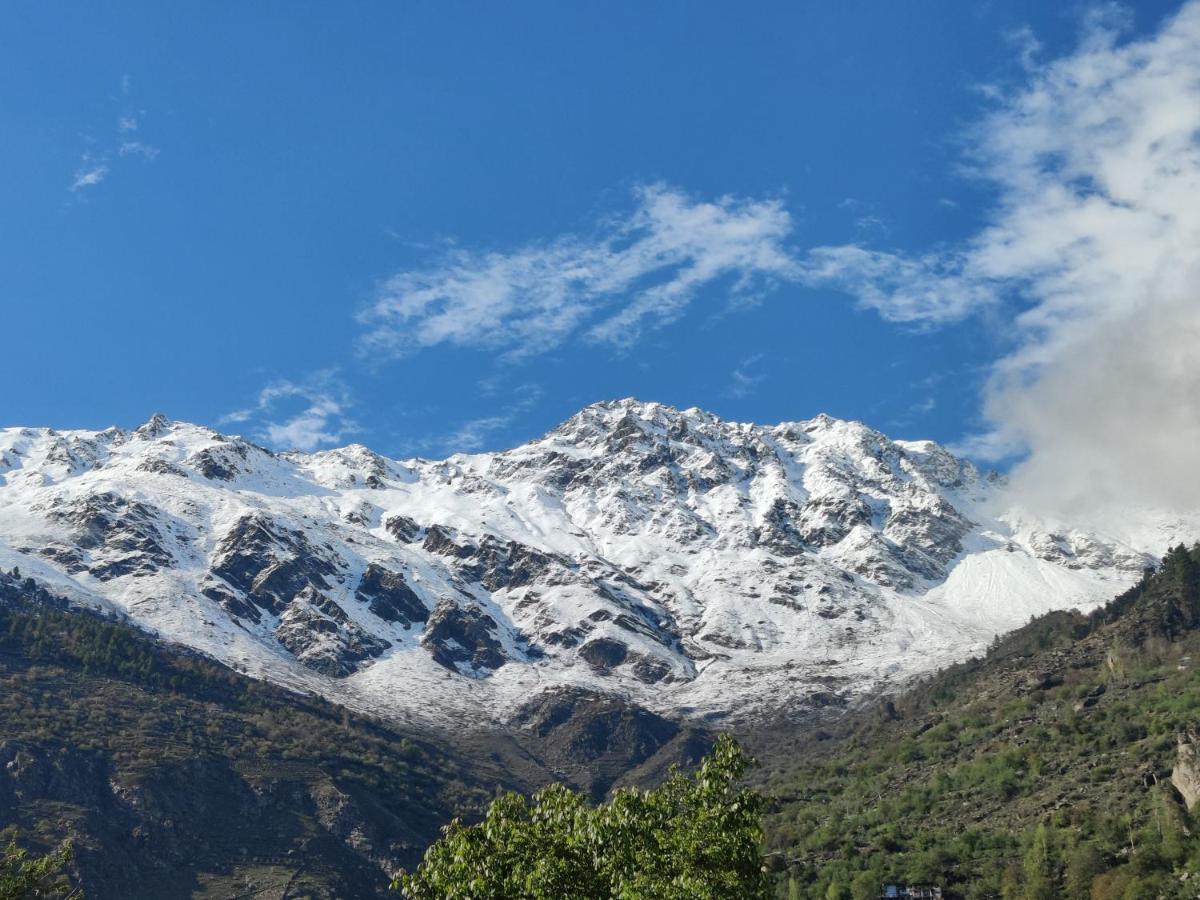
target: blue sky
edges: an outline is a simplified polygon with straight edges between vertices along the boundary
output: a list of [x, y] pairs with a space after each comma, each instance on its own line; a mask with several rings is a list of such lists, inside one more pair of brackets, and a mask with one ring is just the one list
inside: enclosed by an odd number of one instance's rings
[[[1038, 229], [1060, 234], [1061, 206], [1032, 225], [1014, 210], [1062, 185], [1083, 210], [1099, 192], [1100, 163], [1063, 164], [1096, 126], [1079, 110], [1133, 101], [1099, 82], [1084, 91], [1062, 66], [1102, 66], [1133, 83], [1150, 64], [1128, 63], [1129, 45], [1167, 46], [1157, 35], [1179, 3], [1138, 2], [1136, 9], [1036, 2], [874, 2], [830, 3], [357, 3], [157, 4], [9, 5], [0, 28], [0, 297], [7, 363], [0, 425], [134, 426], [156, 410], [284, 446], [316, 447], [358, 441], [395, 456], [497, 448], [532, 438], [590, 401], [630, 395], [764, 423], [828, 413], [862, 420], [894, 435], [954, 442], [982, 457], [999, 457], [1036, 431], [995, 384], [1012, 372], [1036, 379], [1059, 338], [1061, 288], [1039, 282]], [[1036, 116], [1077, 125], [1052, 147]]]

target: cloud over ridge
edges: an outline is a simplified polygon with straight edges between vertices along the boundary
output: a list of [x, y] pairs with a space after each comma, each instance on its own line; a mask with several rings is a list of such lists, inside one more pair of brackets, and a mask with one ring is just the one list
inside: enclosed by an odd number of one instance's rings
[[1138, 504], [1186, 511], [1200, 504], [1200, 485], [1190, 472], [1200, 437], [1200, 3], [1190, 2], [1149, 39], [1123, 42], [1117, 25], [1094, 22], [1075, 53], [1032, 70], [1029, 82], [983, 122], [974, 139], [979, 171], [1000, 189], [1000, 202], [992, 221], [966, 248], [965, 276], [1017, 290], [1023, 303], [1013, 323], [1018, 347], [997, 365], [986, 396], [986, 409], [1003, 441], [1025, 444], [1030, 454], [1012, 477], [1018, 497], [1075, 515]]
[[857, 243], [802, 248], [794, 244], [792, 219], [781, 200], [725, 197], [706, 202], [662, 183], [637, 189], [632, 211], [599, 224], [594, 233], [531, 243], [507, 252], [453, 252], [430, 268], [393, 275], [359, 317], [365, 354], [401, 356], [439, 345], [482, 348], [516, 361], [580, 339], [627, 348], [642, 335], [681, 318], [704, 290], [718, 286], [731, 296], [754, 299], [782, 285], [840, 289], [885, 319], [909, 327], [932, 329], [986, 310], [1003, 331], [1001, 358], [994, 361], [982, 404], [991, 429], [962, 443], [981, 457], [1027, 452], [1012, 478], [1016, 499], [1070, 514], [1138, 504], [1178, 510], [1200, 507], [1200, 481], [1190, 475], [1200, 432], [1200, 0], [1191, 0], [1148, 37], [1128, 40], [1121, 15], [1094, 15], [1087, 21], [1077, 48], [1061, 58], [1041, 61], [1037, 41], [1026, 40], [1019, 86], [988, 89], [990, 109], [965, 137], [967, 171], [994, 189], [996, 200], [979, 232], [954, 245], [911, 255]]

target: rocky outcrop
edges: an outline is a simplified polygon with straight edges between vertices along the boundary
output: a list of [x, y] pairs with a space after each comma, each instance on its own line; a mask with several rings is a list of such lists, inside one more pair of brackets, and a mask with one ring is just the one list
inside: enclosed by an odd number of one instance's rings
[[246, 459], [246, 450], [241, 447], [223, 447], [202, 450], [189, 459], [189, 463], [204, 477], [213, 480], [232, 481], [242, 469], [237, 465], [239, 461], [244, 463]]
[[414, 542], [421, 531], [420, 527], [413, 518], [402, 515], [393, 515], [385, 520], [385, 529], [398, 541], [405, 544]]
[[310, 588], [317, 591], [327, 591], [330, 586], [329, 580], [338, 573], [338, 568], [332, 559], [312, 545], [302, 532], [288, 528], [263, 515], [254, 514], [240, 518], [219, 542], [210, 569], [212, 575], [239, 591], [254, 605], [277, 615], [281, 614], [293, 598]]
[[483, 584], [489, 591], [518, 588], [539, 581], [549, 584], [562, 584], [571, 579], [571, 570], [576, 568], [570, 560], [551, 555], [515, 541], [502, 541], [487, 535], [467, 558], [469, 567], [466, 571], [467, 576]]
[[1200, 742], [1194, 734], [1179, 734], [1178, 739], [1175, 763], [1171, 773], [1171, 781], [1183, 799], [1189, 812], [1195, 810], [1200, 801]]
[[[127, 575], [138, 576], [151, 575], [173, 564], [175, 559], [158, 524], [160, 513], [146, 504], [107, 491], [83, 497], [51, 512], [50, 519], [70, 528], [76, 548], [89, 551], [86, 569], [93, 576], [104, 581]], [[84, 566], [82, 555], [65, 549], [69, 561]], [[45, 554], [54, 559], [56, 553]]]
[[447, 599], [439, 602], [429, 617], [421, 642], [430, 652], [434, 660], [451, 671], [475, 677], [483, 677], [508, 662], [503, 646], [496, 636], [498, 629], [496, 621], [475, 605], [461, 606]]
[[[219, 543], [203, 593], [223, 606], [232, 615], [257, 623], [263, 621], [263, 612], [279, 619], [271, 634], [303, 665], [336, 678], [348, 675], [392, 646], [387, 639], [364, 631], [328, 594], [342, 575], [338, 560], [329, 552], [313, 545], [303, 532], [285, 526], [260, 514], [241, 517]], [[401, 586], [381, 572], [369, 572], [368, 588], [377, 592], [363, 599], [385, 612], [408, 608]]]
[[344, 610], [326, 596], [310, 586], [306, 588], [289, 603], [280, 616], [280, 623], [274, 632], [276, 639], [303, 664], [316, 671], [335, 677], [343, 677], [357, 671], [365, 661], [377, 657], [392, 645], [387, 640], [370, 634], [349, 619]]
[[367, 603], [371, 612], [382, 619], [408, 626], [415, 622], [424, 622], [428, 617], [428, 611], [421, 599], [400, 574], [389, 570], [372, 562], [365, 571], [354, 595], [361, 601]]
[[610, 638], [601, 637], [592, 640], [583, 645], [579, 650], [579, 656], [588, 662], [596, 672], [603, 674], [607, 674], [614, 668], [624, 663], [628, 655], [628, 648], [626, 644]]

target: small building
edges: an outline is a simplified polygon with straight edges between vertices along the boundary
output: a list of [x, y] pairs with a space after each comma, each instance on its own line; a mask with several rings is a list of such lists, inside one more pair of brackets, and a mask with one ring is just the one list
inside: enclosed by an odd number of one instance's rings
[[929, 884], [913, 884], [889, 883], [884, 885], [880, 895], [881, 900], [943, 900], [943, 892], [940, 886]]

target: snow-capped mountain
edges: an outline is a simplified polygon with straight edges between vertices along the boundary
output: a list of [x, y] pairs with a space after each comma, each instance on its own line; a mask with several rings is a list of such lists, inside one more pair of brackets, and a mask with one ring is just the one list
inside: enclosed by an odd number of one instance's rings
[[824, 417], [772, 426], [729, 423], [701, 410], [626, 400], [591, 405], [540, 439], [505, 452], [454, 456], [442, 461], [386, 459], [359, 445], [312, 454], [271, 452], [243, 439], [156, 416], [135, 431], [0, 430], [0, 562], [78, 601], [118, 612], [169, 640], [186, 644], [261, 677], [393, 716], [457, 722], [503, 720], [540, 691], [568, 685], [618, 693], [659, 711], [742, 717], [794, 707], [845, 703], [862, 693], [962, 657], [1038, 612], [1102, 602], [1141, 575], [1149, 548], [990, 511], [998, 483], [932, 442], [893, 441], [861, 424]]

